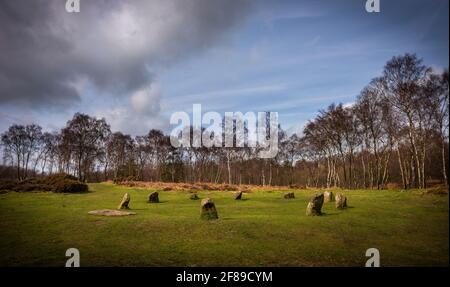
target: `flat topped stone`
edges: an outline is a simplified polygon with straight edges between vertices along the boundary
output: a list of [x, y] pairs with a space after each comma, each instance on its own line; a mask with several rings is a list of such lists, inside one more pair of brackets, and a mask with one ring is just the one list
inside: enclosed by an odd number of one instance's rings
[[133, 212], [123, 211], [104, 209], [106, 210], [99, 210], [89, 211], [88, 214], [92, 215], [105, 216], [112, 217], [121, 216], [125, 216], [134, 215], [137, 213]]

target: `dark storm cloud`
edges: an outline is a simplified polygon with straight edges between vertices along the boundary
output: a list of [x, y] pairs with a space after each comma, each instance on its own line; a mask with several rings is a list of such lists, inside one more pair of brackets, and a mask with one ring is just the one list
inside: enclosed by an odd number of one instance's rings
[[0, 104], [9, 104], [32, 107], [53, 106], [64, 107], [80, 100], [80, 82], [87, 82], [102, 93], [115, 96], [130, 96], [140, 90], [147, 89], [152, 83], [152, 73], [154, 65], [167, 65], [207, 48], [243, 19], [249, 10], [248, 1], [174, 0], [103, 0], [89, 1], [81, 0], [81, 13], [66, 13], [65, 8], [65, 0], [1, 0], [0, 8]]

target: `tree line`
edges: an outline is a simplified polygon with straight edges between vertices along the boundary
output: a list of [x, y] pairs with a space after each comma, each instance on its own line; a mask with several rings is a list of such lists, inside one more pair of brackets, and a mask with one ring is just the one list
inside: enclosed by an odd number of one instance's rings
[[0, 170], [2, 177], [15, 177], [21, 180], [34, 176], [62, 172], [73, 175], [84, 181], [99, 181], [129, 177], [137, 180], [181, 182], [202, 182], [267, 185], [301, 185], [315, 187], [336, 187], [381, 189], [394, 182], [404, 188], [425, 188], [431, 180], [448, 183], [448, 118], [449, 102], [448, 71], [438, 72], [423, 64], [422, 60], [412, 53], [391, 58], [381, 74], [364, 87], [353, 105], [332, 104], [307, 123], [302, 134], [289, 136], [280, 127], [278, 135], [279, 151], [274, 159], [262, 159], [257, 157], [258, 148], [186, 147], [175, 148], [170, 143], [170, 137], [159, 130], [150, 130], [148, 134], [134, 137], [120, 132], [112, 132], [106, 121], [77, 112], [60, 132], [43, 132], [41, 127], [35, 124], [27, 125], [13, 125], [1, 135], [3, 154], [3, 166]]

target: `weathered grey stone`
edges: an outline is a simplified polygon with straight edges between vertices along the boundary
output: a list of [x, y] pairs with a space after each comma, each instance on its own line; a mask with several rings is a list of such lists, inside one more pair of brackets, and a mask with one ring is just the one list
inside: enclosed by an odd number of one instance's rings
[[126, 216], [133, 215], [137, 214], [135, 212], [131, 212], [114, 210], [104, 209], [106, 210], [97, 210], [89, 211], [88, 214], [93, 215], [104, 216], [111, 217]]
[[321, 215], [322, 214], [321, 210], [324, 200], [324, 195], [322, 194], [314, 194], [316, 195], [312, 196], [308, 204], [306, 211], [306, 215], [311, 216]]
[[347, 197], [342, 194], [338, 193], [335, 198], [336, 200], [336, 208], [339, 209], [343, 209], [347, 207]]
[[333, 192], [329, 191], [326, 191], [322, 194], [324, 194], [324, 201], [325, 203], [332, 202], [335, 200], [334, 197]]
[[201, 201], [201, 219], [207, 220], [211, 220], [218, 219], [218, 214], [214, 203], [210, 198], [206, 198]]
[[242, 198], [243, 193], [244, 192], [240, 191], [236, 193], [235, 196], [235, 200], [241, 200]]
[[126, 193], [123, 197], [122, 201], [121, 202], [118, 207], [118, 209], [129, 209], [129, 204], [131, 199], [129, 193]]
[[159, 194], [158, 192], [154, 192], [149, 195], [149, 199], [148, 202], [151, 203], [159, 203]]
[[294, 199], [295, 197], [295, 196], [294, 192], [288, 192], [290, 193], [286, 193], [284, 196], [285, 199]]

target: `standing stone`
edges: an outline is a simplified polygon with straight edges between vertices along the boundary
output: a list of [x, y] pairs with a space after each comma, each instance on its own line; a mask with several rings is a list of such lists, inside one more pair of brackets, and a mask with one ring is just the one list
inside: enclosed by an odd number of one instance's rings
[[325, 191], [324, 194], [324, 202], [326, 203], [335, 201], [334, 200], [334, 196], [332, 192], [330, 191]]
[[129, 209], [129, 203], [131, 198], [130, 197], [129, 193], [126, 193], [123, 197], [122, 201], [121, 202], [118, 207], [118, 209]]
[[190, 198], [192, 200], [198, 200], [199, 198], [197, 194], [195, 193], [191, 195]]
[[243, 193], [244, 192], [240, 191], [236, 193], [235, 196], [235, 200], [241, 200], [242, 198]]
[[149, 195], [149, 201], [147, 202], [152, 203], [159, 203], [159, 194], [158, 192], [154, 192]]
[[316, 195], [312, 196], [308, 204], [306, 211], [306, 215], [311, 216], [321, 215], [322, 214], [321, 210], [324, 200], [324, 195], [322, 194], [314, 194]]
[[339, 209], [343, 209], [347, 207], [347, 198], [342, 194], [338, 193], [336, 196], [336, 208]]
[[284, 195], [285, 200], [286, 199], [294, 199], [295, 197], [294, 192], [290, 192]]
[[208, 220], [218, 219], [218, 214], [214, 203], [211, 199], [207, 198], [206, 198], [201, 201], [201, 219]]

